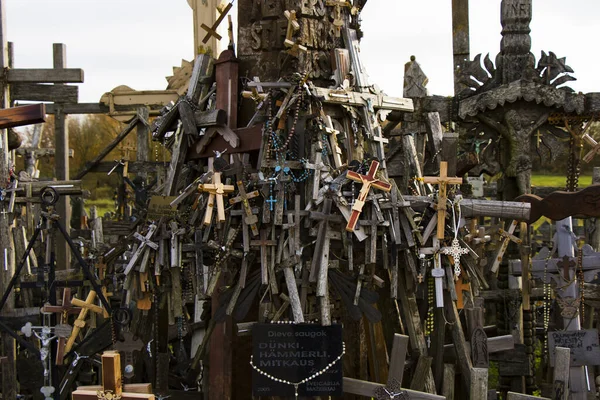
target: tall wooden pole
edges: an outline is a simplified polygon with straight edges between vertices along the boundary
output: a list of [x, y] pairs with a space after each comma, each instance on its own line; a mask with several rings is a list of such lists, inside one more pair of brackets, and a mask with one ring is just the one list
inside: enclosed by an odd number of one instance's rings
[[470, 60], [470, 47], [469, 24], [469, 0], [452, 0], [452, 17], [453, 39], [453, 55], [454, 77], [454, 91], [456, 97], [459, 93], [466, 87], [458, 81], [461, 72], [465, 62]]
[[[10, 243], [11, 231], [11, 219], [8, 213], [8, 203], [0, 201], [0, 258], [2, 267], [0, 271], [0, 292], [3, 294], [14, 272], [15, 267], [14, 250]], [[15, 340], [3, 331], [1, 335], [3, 356], [8, 358], [8, 362], [2, 365], [2, 399], [16, 399], [16, 371], [15, 367], [16, 347]], [[0, 187], [7, 187], [10, 176], [9, 171], [10, 163], [8, 147], [8, 135], [6, 129], [1, 129], [0, 134]], [[0, 0], [0, 65], [3, 70], [8, 67], [9, 62], [6, 29], [6, 16], [5, 5], [6, 1]], [[4, 109], [9, 106], [9, 90], [7, 84], [1, 84], [0, 101], [0, 108]], [[8, 312], [14, 310], [14, 298], [12, 294], [4, 307], [4, 311]]]
[[[55, 116], [55, 177], [59, 180], [70, 180], [69, 165], [69, 138], [68, 131], [67, 116], [64, 112], [64, 104], [57, 102]], [[69, 269], [71, 256], [69, 247], [66, 241], [62, 236], [58, 235], [56, 238], [56, 265], [58, 269]], [[57, 211], [66, 230], [70, 232], [71, 209], [69, 196], [61, 196], [57, 204]], [[66, 45], [59, 43], [53, 43], [53, 69], [62, 69], [66, 68]]]
[[[215, 37], [211, 36], [207, 43], [203, 43], [203, 39], [207, 32], [200, 26], [204, 24], [207, 26], [212, 27], [217, 18], [217, 6], [220, 2], [217, 0], [187, 0], [188, 4], [193, 9], [194, 41], [194, 57], [195, 57], [202, 52], [199, 50], [211, 48], [213, 56], [216, 58], [220, 51], [226, 48], [228, 42], [225, 42], [220, 48], [219, 42]], [[217, 31], [225, 38], [227, 38], [226, 31], [226, 24], [222, 24]]]

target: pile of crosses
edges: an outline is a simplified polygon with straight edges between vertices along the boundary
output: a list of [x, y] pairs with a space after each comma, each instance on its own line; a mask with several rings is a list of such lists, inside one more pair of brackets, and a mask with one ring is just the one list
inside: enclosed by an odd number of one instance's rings
[[[533, 352], [538, 336], [546, 341], [544, 365], [555, 369], [549, 385], [555, 398], [593, 392], [594, 376], [589, 367], [598, 362], [598, 334], [594, 329], [581, 330], [586, 301], [597, 300], [597, 289], [589, 283], [600, 268], [600, 256], [587, 245], [576, 251], [569, 219], [573, 215], [597, 217], [598, 185], [576, 192], [576, 173], [569, 175], [570, 193], [554, 193], [543, 200], [530, 194], [530, 140], [536, 130], [559, 135], [557, 125], [578, 140], [598, 147], [579, 123], [593, 118], [597, 96], [574, 94], [556, 87], [570, 80], [557, 75], [573, 71], [551, 53], [534, 68], [521, 47], [507, 43], [496, 67], [487, 59], [484, 74], [478, 57], [472, 62], [463, 56], [455, 99], [427, 96], [426, 77], [414, 59], [406, 65], [404, 97], [389, 97], [369, 82], [359, 52], [361, 1], [300, 2], [289, 7], [240, 1], [239, 59], [231, 46], [215, 60], [209, 52], [196, 57], [187, 90], [163, 110], [152, 126], [152, 137], [172, 153], [164, 182], [136, 184], [135, 219], [109, 248], [82, 243], [87, 259], [77, 256], [94, 290], [82, 289], [74, 299], [68, 286], [62, 293], [62, 304], [45, 304], [43, 326], [24, 325], [21, 331], [26, 337], [39, 339], [41, 351], [30, 340], [14, 334], [43, 364], [43, 396], [65, 399], [99, 364], [97, 354], [110, 347], [121, 352], [102, 356], [103, 386], [75, 390], [72, 398], [154, 398], [148, 392], [180, 398], [201, 391], [211, 398], [231, 398], [236, 384], [248, 399], [251, 372], [248, 334], [255, 323], [342, 324], [346, 348], [343, 360], [344, 393], [381, 399], [495, 398], [497, 391], [487, 386], [490, 361], [496, 361], [504, 391], [531, 392], [533, 387], [524, 377], [534, 377]], [[470, 188], [461, 177], [471, 171], [489, 171], [498, 166], [506, 168], [501, 201], [469, 197]], [[503, 35], [528, 35], [531, 1], [505, 0], [503, 4]], [[542, 215], [557, 221], [554, 252], [544, 249], [532, 258], [529, 225]], [[531, 306], [536, 299], [544, 302], [540, 336], [535, 331], [537, 320]], [[209, 40], [232, 6], [221, 8], [215, 25], [205, 28]], [[8, 292], [30, 258], [28, 245]], [[564, 321], [551, 319], [555, 295]], [[42, 216], [50, 227], [57, 219], [52, 209]], [[48, 321], [52, 313], [60, 314], [55, 327]], [[280, 27], [286, 27], [283, 38], [271, 33]], [[526, 394], [509, 393], [508, 398], [529, 398]], [[456, 27], [464, 14], [455, 9]], [[248, 68], [249, 77], [240, 76], [240, 68]]]

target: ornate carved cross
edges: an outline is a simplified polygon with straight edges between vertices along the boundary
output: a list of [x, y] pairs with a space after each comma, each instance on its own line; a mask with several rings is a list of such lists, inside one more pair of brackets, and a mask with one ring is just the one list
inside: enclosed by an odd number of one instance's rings
[[391, 190], [392, 186], [390, 183], [376, 178], [376, 174], [380, 164], [379, 161], [372, 161], [367, 175], [363, 175], [350, 170], [347, 174], [347, 178], [362, 183], [362, 187], [356, 200], [352, 208], [352, 213], [345, 230], [350, 232], [354, 231], [366, 199], [369, 194], [371, 187], [388, 192]]
[[462, 178], [454, 177], [447, 177], [447, 171], [448, 167], [447, 162], [443, 161], [440, 164], [440, 173], [438, 177], [423, 177], [423, 183], [435, 184], [439, 186], [437, 209], [437, 238], [441, 240], [444, 239], [446, 214], [447, 192], [447, 185], [452, 184], [462, 184]]

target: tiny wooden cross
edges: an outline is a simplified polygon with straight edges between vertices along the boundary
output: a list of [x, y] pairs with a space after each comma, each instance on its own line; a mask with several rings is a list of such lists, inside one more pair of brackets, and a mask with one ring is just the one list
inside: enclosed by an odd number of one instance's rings
[[226, 185], [221, 182], [221, 172], [214, 172], [212, 179], [213, 184], [200, 184], [197, 188], [201, 191], [208, 192], [209, 194], [204, 220], [204, 225], [209, 226], [212, 221], [212, 217], [215, 199], [216, 199], [217, 207], [218, 222], [225, 222], [225, 212], [223, 196], [228, 193], [232, 193], [235, 189], [234, 185]]
[[82, 308], [74, 324], [73, 330], [69, 338], [65, 347], [65, 353], [70, 352], [80, 331], [86, 324], [85, 320], [89, 311], [91, 311], [99, 314], [103, 314], [103, 309], [100, 307], [93, 304], [95, 300], [96, 296], [96, 292], [92, 290], [89, 293], [85, 301], [82, 301], [74, 297], [71, 302], [74, 305]]
[[[268, 271], [272, 269], [269, 267], [268, 253], [267, 246], [276, 246], [277, 242], [274, 240], [268, 240], [268, 233], [267, 229], [262, 229], [260, 233], [260, 240], [252, 240], [250, 243], [251, 246], [256, 246], [260, 247], [261, 259], [261, 281], [263, 285], [267, 285], [269, 282]], [[269, 261], [274, 262], [274, 259]]]
[[447, 177], [447, 170], [448, 166], [446, 161], [442, 161], [440, 164], [440, 172], [439, 177], [423, 177], [423, 183], [437, 184], [439, 188], [437, 210], [437, 238], [441, 240], [444, 239], [445, 229], [447, 194], [447, 184], [462, 184], [462, 178], [456, 177]]
[[231, 2], [222, 10], [218, 8], [220, 14], [215, 22], [212, 27], [208, 27], [205, 23], [201, 24], [201, 27], [207, 32], [206, 36], [202, 40], [205, 45], [209, 41], [211, 36], [215, 37], [217, 40], [221, 40], [222, 36], [216, 32], [218, 27], [233, 6], [233, 2]]
[[151, 384], [146, 383], [142, 384], [137, 384], [123, 385], [121, 374], [121, 361], [119, 352], [113, 351], [105, 351], [102, 356], [102, 387], [97, 386], [89, 387], [82, 386], [72, 393], [72, 400], [96, 400], [100, 399], [109, 400], [137, 400], [142, 399], [151, 400], [155, 400], [155, 396], [152, 393], [152, 389]]
[[495, 257], [494, 258], [494, 262], [491, 268], [491, 272], [497, 273], [504, 254], [509, 245], [510, 241], [512, 241], [517, 244], [521, 244], [522, 240], [514, 235], [513, 234], [519, 221], [513, 220], [507, 231], [501, 228], [498, 231], [501, 236], [502, 243]]
[[391, 190], [392, 185], [388, 182], [376, 178], [375, 176], [379, 167], [379, 161], [372, 161], [367, 175], [363, 175], [352, 171], [348, 171], [347, 178], [362, 183], [362, 187], [356, 200], [352, 208], [352, 213], [345, 229], [350, 232], [354, 231], [366, 199], [370, 191], [371, 186], [380, 190], [388, 192]]
[[245, 223], [251, 227], [252, 235], [257, 237], [258, 233], [258, 229], [256, 225], [258, 221], [258, 217], [252, 213], [252, 208], [248, 200], [259, 196], [259, 191], [257, 190], [247, 193], [246, 192], [243, 181], [239, 180], [238, 179], [237, 184], [239, 193], [237, 197], [232, 198], [228, 201], [232, 205], [237, 203], [241, 203], [246, 216], [245, 217]]

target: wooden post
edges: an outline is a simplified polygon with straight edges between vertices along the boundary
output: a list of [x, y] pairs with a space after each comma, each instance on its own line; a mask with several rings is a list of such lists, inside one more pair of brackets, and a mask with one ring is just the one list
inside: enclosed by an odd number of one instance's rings
[[558, 347], [555, 350], [555, 361], [553, 381], [553, 400], [568, 400], [569, 396], [569, 380], [570, 358], [570, 348]]
[[487, 400], [488, 392], [488, 368], [471, 368], [471, 375], [470, 400]]
[[202, 40], [207, 32], [201, 27], [203, 24], [212, 27], [217, 17], [217, 7], [220, 1], [216, 0], [188, 0], [188, 5], [193, 9], [194, 37], [194, 55], [196, 56], [210, 49], [213, 54], [217, 54], [219, 49], [219, 42], [215, 37], [211, 36], [209, 40], [205, 45]]
[[[149, 121], [149, 111], [148, 107], [140, 107], [138, 110], [138, 117], [136, 125], [137, 141], [137, 147], [136, 160], [139, 162], [146, 162], [150, 161], [150, 147], [149, 140], [150, 136]], [[138, 174], [140, 176], [144, 179], [144, 183], [148, 183], [146, 181], [147, 175], [145, 171]]]
[[[15, 266], [15, 257], [14, 250], [10, 243], [10, 221], [7, 212], [8, 203], [0, 201], [0, 258], [2, 267], [0, 271], [0, 290], [3, 294], [14, 272]], [[16, 346], [15, 341], [8, 333], [2, 332], [2, 354], [8, 361], [2, 365], [2, 399], [16, 399], [16, 370], [15, 366], [16, 354]], [[4, 71], [8, 66], [8, 50], [6, 30], [6, 1], [0, 0], [0, 66]], [[7, 129], [1, 129], [0, 134], [0, 181], [3, 186], [9, 181], [9, 165], [8, 136]], [[0, 90], [0, 109], [8, 108], [9, 104], [9, 93], [7, 84], [3, 84]], [[11, 294], [4, 308], [5, 313], [14, 310], [14, 294]]]
[[[57, 103], [55, 117], [55, 129], [54, 133], [55, 137], [55, 177], [59, 180], [70, 180], [69, 165], [69, 143], [67, 116], [64, 112], [63, 103]], [[71, 256], [69, 247], [66, 241], [61, 235], [56, 238], [56, 267], [59, 269], [69, 269]], [[69, 196], [62, 195], [59, 200], [56, 207], [59, 215], [64, 224], [67, 233], [70, 232], [70, 226], [71, 212]], [[53, 43], [53, 69], [66, 69], [66, 45], [59, 43]], [[65, 85], [61, 83], [55, 83], [55, 85]]]
[[455, 364], [444, 364], [443, 382], [442, 395], [448, 400], [454, 400], [455, 382]]
[[215, 64], [217, 89], [216, 108], [227, 111], [227, 126], [232, 129], [237, 128], [238, 96], [238, 69], [239, 63], [235, 55], [234, 50], [229, 49], [222, 52]]
[[454, 92], [456, 96], [466, 87], [458, 81], [461, 73], [465, 62], [470, 60], [470, 48], [469, 25], [469, 0], [452, 0], [452, 16], [454, 67]]

